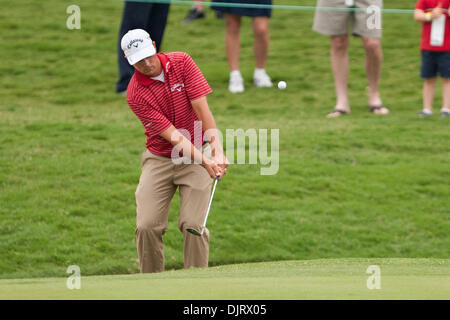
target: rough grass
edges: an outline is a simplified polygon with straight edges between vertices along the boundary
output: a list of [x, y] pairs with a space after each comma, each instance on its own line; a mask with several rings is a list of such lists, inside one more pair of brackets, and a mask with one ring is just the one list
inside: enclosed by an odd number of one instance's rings
[[[186, 51], [195, 59], [215, 92], [207, 98], [220, 129], [255, 128], [280, 129], [280, 169], [276, 176], [260, 176], [260, 165], [234, 165], [218, 187], [208, 225], [211, 232], [210, 265], [244, 262], [323, 258], [374, 257], [449, 258], [449, 131], [449, 120], [437, 117], [418, 119], [415, 113], [421, 109], [420, 51], [420, 25], [406, 14], [384, 14], [383, 46], [385, 59], [381, 89], [385, 104], [392, 109], [392, 114], [382, 118], [370, 115], [367, 106], [364, 54], [360, 39], [351, 39], [351, 70], [349, 83], [352, 115], [331, 120], [324, 117], [334, 106], [334, 88], [329, 60], [329, 39], [312, 32], [313, 12], [275, 10], [271, 23], [271, 50], [267, 68], [274, 81], [285, 80], [288, 86], [283, 92], [277, 89], [260, 90], [252, 87], [253, 58], [250, 19], [243, 20], [242, 32], [241, 69], [245, 78], [246, 93], [232, 96], [227, 90], [228, 71], [223, 47], [224, 25], [208, 10], [207, 18], [185, 27], [180, 26], [188, 7], [173, 5], [163, 44], [163, 51]], [[114, 93], [117, 70], [116, 42], [122, 7], [119, 1], [78, 1], [82, 14], [82, 30], [66, 30], [66, 8], [71, 1], [21, 1], [4, 6], [0, 15], [1, 40], [5, 45], [0, 48], [0, 258], [0, 278], [63, 276], [68, 265], [80, 265], [83, 275], [138, 273], [134, 235], [135, 221], [135, 190], [140, 174], [139, 164], [145, 141], [141, 124], [128, 108], [124, 97]], [[166, 269], [181, 268], [183, 263], [182, 237], [177, 228], [179, 204], [177, 195], [171, 206], [168, 232], [165, 237]], [[412, 8], [411, 1], [392, 0], [387, 5], [392, 8]], [[434, 108], [439, 109], [442, 99], [439, 85]], [[295, 4], [300, 2], [288, 0], [276, 3]], [[314, 5], [312, 0], [301, 4]]]

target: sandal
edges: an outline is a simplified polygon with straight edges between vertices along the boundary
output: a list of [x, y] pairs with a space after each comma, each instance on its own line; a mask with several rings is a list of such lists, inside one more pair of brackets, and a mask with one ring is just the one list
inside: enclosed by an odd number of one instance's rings
[[[342, 115], [347, 115], [351, 112], [340, 109], [335, 109], [325, 117], [330, 118], [334, 118], [338, 117]], [[337, 115], [334, 115], [335, 114]]]
[[[379, 105], [381, 106], [369, 106], [369, 111], [374, 114], [380, 115], [384, 115], [389, 114], [389, 109], [388, 109], [383, 105]], [[387, 112], [385, 113], [377, 113], [376, 111], [382, 110], [383, 109], [387, 110]]]

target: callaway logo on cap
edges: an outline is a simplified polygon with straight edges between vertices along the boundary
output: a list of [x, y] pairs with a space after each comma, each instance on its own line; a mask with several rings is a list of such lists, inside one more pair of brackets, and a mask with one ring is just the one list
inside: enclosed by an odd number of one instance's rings
[[145, 30], [139, 29], [129, 30], [122, 38], [121, 41], [121, 47], [130, 64], [133, 65], [143, 59], [156, 54], [156, 50], [153, 45], [152, 41], [149, 34]]

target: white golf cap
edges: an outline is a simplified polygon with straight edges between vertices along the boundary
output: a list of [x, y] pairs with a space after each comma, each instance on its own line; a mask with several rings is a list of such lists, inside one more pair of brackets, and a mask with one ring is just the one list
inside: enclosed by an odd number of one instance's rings
[[121, 47], [130, 64], [133, 65], [143, 59], [156, 54], [156, 50], [154, 47], [151, 39], [149, 33], [144, 30], [140, 29], [134, 29], [129, 31], [122, 37], [121, 42]]

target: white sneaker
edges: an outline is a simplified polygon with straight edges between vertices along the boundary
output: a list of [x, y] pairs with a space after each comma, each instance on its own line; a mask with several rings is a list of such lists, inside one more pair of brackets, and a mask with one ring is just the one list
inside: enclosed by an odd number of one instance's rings
[[244, 92], [244, 84], [242, 76], [241, 77], [240, 73], [236, 73], [234, 74], [230, 74], [229, 86], [228, 88], [231, 93], [240, 93]]
[[266, 87], [272, 87], [273, 85], [271, 79], [264, 70], [262, 71], [258, 71], [258, 73], [255, 69], [254, 76], [254, 83], [256, 87], [261, 87], [259, 88]]

